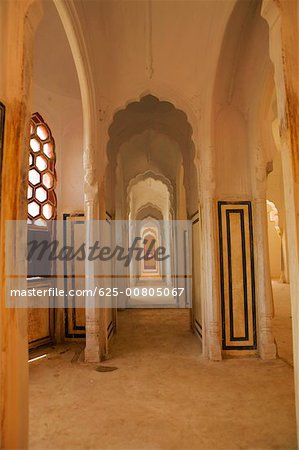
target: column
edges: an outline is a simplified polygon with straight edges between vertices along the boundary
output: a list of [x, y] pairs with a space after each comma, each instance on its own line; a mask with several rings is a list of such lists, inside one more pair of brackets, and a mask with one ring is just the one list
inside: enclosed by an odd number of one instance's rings
[[[259, 354], [262, 359], [275, 359], [277, 352], [276, 344], [273, 336], [272, 327], [272, 321], [274, 314], [274, 310], [272, 290], [270, 269], [268, 240], [267, 219], [266, 192], [264, 187], [263, 192], [255, 192], [253, 199], [253, 217], [254, 225], [255, 257], [255, 274], [256, 296], [258, 323], [258, 350]], [[265, 167], [264, 172], [266, 173]]]
[[203, 355], [212, 360], [221, 360], [222, 356], [221, 345], [221, 324], [219, 300], [219, 286], [217, 264], [217, 253], [216, 216], [215, 183], [214, 174], [213, 151], [213, 147], [207, 147], [203, 153], [201, 164], [201, 207], [202, 219], [201, 238], [202, 252], [201, 275], [201, 296], [203, 303], [203, 311], [204, 315], [203, 328]]
[[268, 232], [268, 222], [266, 198], [267, 180], [267, 163], [259, 134], [250, 133], [251, 154], [251, 173], [252, 195], [253, 221], [254, 252], [255, 278], [255, 290], [257, 313], [257, 328], [258, 334], [257, 338], [258, 352], [262, 359], [275, 359], [277, 354], [277, 349], [272, 330], [272, 320], [274, 316], [274, 310], [271, 277], [269, 251]]
[[285, 1], [263, 0], [261, 15], [268, 21], [269, 29], [269, 35], [270, 57], [274, 66], [274, 73], [281, 147], [286, 214], [286, 222], [288, 253], [289, 273], [291, 292], [293, 343], [295, 390], [295, 398], [297, 418], [297, 429], [299, 429], [299, 348], [298, 344], [299, 334], [298, 326], [299, 320], [298, 302], [299, 294], [299, 193], [299, 152], [298, 131], [299, 127], [298, 108], [299, 87], [298, 78], [298, 2], [289, 0]]
[[[27, 309], [11, 308], [6, 308], [6, 293], [5, 266], [6, 262], [5, 245], [5, 220], [27, 220], [27, 183], [29, 136], [29, 127], [31, 112], [31, 92], [34, 34], [42, 13], [40, 2], [7, 0], [0, 2], [0, 51], [1, 55], [0, 76], [0, 100], [5, 106], [6, 110], [2, 173], [0, 174], [2, 182], [0, 236], [0, 271], [1, 275], [0, 334], [0, 375], [1, 413], [0, 448], [28, 448], [28, 347], [27, 324]], [[22, 273], [26, 272], [26, 245], [24, 241], [24, 248], [18, 248], [18, 252], [24, 254], [24, 258], [16, 261]], [[16, 246], [22, 244], [14, 242], [11, 247], [11, 255], [16, 260]], [[26, 277], [19, 279], [18, 287], [26, 288]]]
[[[107, 343], [107, 335], [106, 312], [104, 301], [104, 297], [86, 297], [86, 335], [85, 358], [85, 362], [98, 362], [106, 358], [108, 352]], [[85, 172], [85, 204], [86, 226], [86, 248], [92, 247], [96, 240], [100, 240], [100, 226], [97, 220], [105, 220], [106, 216], [104, 182], [104, 178], [98, 183], [96, 172], [96, 162], [92, 159], [92, 164], [87, 166]], [[103, 281], [98, 275], [105, 272], [99, 270], [101, 261], [90, 261], [87, 259], [85, 265], [85, 274], [86, 278], [85, 287], [92, 290], [98, 285], [100, 287], [104, 286]]]

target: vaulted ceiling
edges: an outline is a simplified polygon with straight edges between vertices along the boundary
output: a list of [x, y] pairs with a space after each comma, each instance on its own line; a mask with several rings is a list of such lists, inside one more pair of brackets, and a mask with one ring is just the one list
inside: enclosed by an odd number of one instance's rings
[[[220, 112], [222, 108], [230, 108], [230, 118], [240, 113], [240, 120], [246, 122], [252, 102], [259, 105], [258, 85], [262, 86], [271, 66], [268, 52], [267, 27], [260, 15], [260, 0], [150, 0], [140, 1], [118, 0], [68, 0], [77, 19], [77, 25], [85, 46], [94, 85], [95, 99], [98, 113], [97, 122], [101, 128], [101, 145], [107, 149], [108, 160], [112, 126], [119, 113], [130, 106], [142, 103], [141, 99], [153, 96], [163, 104], [171, 103], [174, 109], [184, 114], [191, 129], [190, 137], [195, 146], [188, 160], [184, 160], [187, 146], [179, 142], [181, 131], [178, 127], [171, 127], [176, 134], [164, 138], [169, 142], [162, 142], [160, 133], [166, 130], [154, 129], [156, 136], [152, 134], [153, 126], [141, 127], [130, 134], [130, 123], [122, 122], [115, 136], [128, 136], [117, 144], [118, 160], [126, 171], [125, 178], [129, 181], [137, 172], [132, 165], [140, 163], [140, 172], [164, 166], [163, 175], [174, 180], [177, 167], [183, 162], [187, 181], [192, 184], [186, 196], [191, 197], [190, 193], [196, 191], [193, 160], [203, 142], [198, 128], [210, 120], [213, 128], [217, 122], [210, 117], [219, 115], [217, 126], [220, 130], [224, 127]], [[52, 102], [52, 109], [59, 108], [65, 111], [63, 121], [77, 123], [74, 119], [78, 114], [78, 107], [74, 107], [74, 102], [80, 103], [80, 90], [74, 62], [68, 40], [55, 5], [65, 0], [44, 1], [44, 16], [36, 34], [34, 78], [35, 98], [44, 96], [44, 104]], [[229, 165], [227, 148], [233, 148], [231, 159], [235, 161], [235, 150], [231, 144], [233, 126], [224, 136], [228, 136], [227, 146], [223, 146], [223, 138], [220, 132], [218, 142], [213, 142], [211, 129], [211, 141], [205, 145], [214, 145], [217, 155], [224, 148], [219, 169], [219, 179], [226, 173], [223, 167], [223, 160]], [[243, 171], [247, 168], [246, 147], [242, 144], [236, 149], [240, 162], [239, 179], [244, 180]], [[225, 185], [230, 185], [235, 176], [224, 177]], [[244, 193], [248, 194], [250, 182], [245, 180]], [[140, 149], [146, 140], [147, 145], [142, 154]], [[172, 148], [168, 153], [163, 150], [167, 146]], [[99, 158], [99, 164], [105, 165], [103, 158]], [[161, 124], [161, 120], [151, 122]], [[195, 209], [196, 199], [191, 209]], [[121, 126], [128, 126], [124, 131]]]
[[154, 1], [113, 1], [97, 0], [93, 1], [75, 0], [75, 4], [86, 39], [97, 87], [98, 95], [105, 98], [110, 104], [122, 106], [129, 100], [135, 98], [153, 85], [177, 94], [192, 101], [196, 104], [198, 96], [202, 94], [211, 79], [211, 74], [215, 69], [226, 24], [236, 1], [208, 0], [188, 1], [170, 1], [166, 0]]
[[[153, 1], [139, 1], [73, 0], [91, 63], [99, 103], [107, 104], [111, 109], [122, 107], [130, 100], [136, 99], [146, 91], [164, 95], [168, 92], [168, 101], [177, 96], [191, 102], [196, 110], [201, 96], [205, 92], [215, 73], [224, 31], [235, 4], [235, 0], [227, 1], [218, 0], [172, 1], [165, 0]], [[44, 16], [37, 32], [36, 51], [35, 81], [42, 87], [46, 87], [54, 93], [76, 97], [80, 95], [74, 64], [67, 39], [53, 2], [44, 0]]]

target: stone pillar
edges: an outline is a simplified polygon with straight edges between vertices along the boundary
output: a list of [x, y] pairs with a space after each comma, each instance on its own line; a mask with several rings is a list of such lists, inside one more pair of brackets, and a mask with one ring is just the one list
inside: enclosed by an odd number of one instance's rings
[[[107, 346], [107, 336], [106, 311], [103, 304], [104, 297], [86, 297], [86, 335], [85, 358], [85, 362], [98, 362], [104, 359], [108, 351]], [[103, 179], [99, 189], [95, 166], [96, 162], [92, 159], [92, 165], [86, 166], [85, 187], [85, 204], [86, 226], [86, 248], [90, 247], [100, 238], [99, 233], [99, 227], [97, 223], [98, 220], [106, 220], [104, 181]], [[98, 270], [100, 262], [86, 260], [85, 268], [86, 284], [85, 282], [86, 289], [94, 290], [95, 286], [104, 287], [103, 280], [96, 277], [101, 273]], [[101, 305], [98, 304], [101, 299]]]
[[[1, 56], [0, 75], [0, 99], [6, 108], [5, 128], [2, 171], [0, 175], [2, 180], [0, 235], [0, 269], [1, 277], [0, 290], [1, 294], [0, 313], [0, 403], [1, 407], [0, 416], [0, 448], [20, 448], [24, 449], [28, 447], [28, 356], [27, 309], [13, 308], [7, 308], [5, 304], [10, 302], [6, 295], [6, 284], [10, 283], [5, 278], [6, 255], [5, 250], [5, 226], [6, 220], [27, 220], [27, 187], [28, 165], [29, 127], [31, 112], [31, 92], [34, 32], [42, 15], [42, 10], [40, 2], [26, 0], [22, 1], [8, 0], [0, 2], [0, 52]], [[25, 256], [17, 261], [22, 273], [26, 273], [26, 246], [16, 249], [15, 245], [23, 246], [20, 242], [11, 242], [11, 253], [16, 260], [17, 253], [21, 253]], [[26, 289], [26, 277], [18, 279], [18, 287]]]
[[[76, 66], [81, 93], [83, 113], [83, 144], [85, 209], [86, 225], [86, 246], [93, 243], [98, 234], [94, 221], [106, 219], [105, 196], [103, 174], [99, 174], [99, 168], [105, 167], [105, 151], [98, 141], [98, 134], [103, 140], [103, 123], [106, 113], [106, 106], [96, 104], [96, 94], [93, 77], [92, 62], [89, 57], [86, 43], [82, 34], [81, 26], [74, 2], [62, 0], [53, 0], [59, 14], [67, 35]], [[95, 300], [89, 297], [86, 312], [86, 337], [85, 358], [86, 362], [97, 362], [104, 358], [107, 350], [105, 311], [97, 307]], [[100, 281], [95, 277], [96, 271], [95, 262], [85, 261], [86, 289], [92, 289]]]
[[254, 275], [255, 281], [255, 292], [257, 312], [257, 337], [258, 353], [262, 359], [275, 359], [277, 354], [277, 349], [272, 330], [272, 321], [274, 314], [274, 309], [271, 278], [268, 236], [268, 222], [266, 196], [267, 182], [267, 162], [264, 157], [265, 153], [259, 141], [259, 135], [255, 138], [251, 133], [250, 137], [251, 141], [251, 174], [252, 196], [253, 220], [254, 254], [254, 259], [255, 271]]
[[[85, 326], [86, 330], [85, 361], [88, 362], [98, 362], [101, 360], [100, 337], [100, 317], [99, 310], [96, 305], [96, 298], [90, 297], [86, 297], [86, 303], [85, 314], [86, 322]], [[98, 216], [98, 208], [97, 189], [89, 189], [89, 193], [85, 193], [85, 204], [86, 226], [86, 248], [91, 247], [95, 241], [97, 236], [97, 231], [95, 228], [95, 220]], [[90, 261], [86, 260], [85, 265], [85, 289], [94, 289], [96, 285], [95, 274], [95, 263]]]
[[221, 343], [221, 327], [219, 286], [217, 262], [217, 252], [216, 217], [215, 182], [214, 177], [214, 167], [212, 154], [213, 150], [211, 147], [206, 149], [203, 153], [201, 164], [202, 169], [201, 174], [201, 203], [202, 223], [201, 236], [202, 252], [201, 275], [201, 296], [203, 303], [204, 320], [203, 323], [203, 352], [204, 356], [212, 360], [221, 360], [222, 356]]
[[272, 331], [272, 319], [274, 315], [274, 311], [272, 290], [270, 269], [268, 241], [267, 220], [267, 214], [266, 199], [265, 195], [254, 196], [253, 203], [254, 236], [255, 246], [254, 250], [255, 256], [255, 277], [256, 297], [258, 324], [258, 348], [259, 354], [262, 359], [276, 359], [277, 350]]
[[221, 323], [219, 305], [218, 278], [218, 273], [216, 265], [217, 257], [217, 247], [216, 226], [215, 199], [207, 197], [202, 201], [202, 264], [201, 268], [202, 272], [203, 288], [202, 297], [204, 300], [205, 322], [204, 327], [205, 327], [203, 340], [204, 340], [204, 355], [208, 357], [212, 360], [221, 360]]
[[297, 418], [297, 429], [299, 429], [299, 322], [299, 305], [298, 301], [299, 295], [299, 152], [298, 131], [299, 127], [298, 104], [299, 91], [298, 76], [298, 2], [290, 0], [284, 1], [264, 0], [262, 6], [262, 15], [269, 24], [269, 34], [270, 56], [274, 66], [274, 73], [280, 138], [286, 213], [286, 226], [288, 251], [289, 273], [291, 292], [293, 343], [294, 370], [295, 386], [295, 398]]

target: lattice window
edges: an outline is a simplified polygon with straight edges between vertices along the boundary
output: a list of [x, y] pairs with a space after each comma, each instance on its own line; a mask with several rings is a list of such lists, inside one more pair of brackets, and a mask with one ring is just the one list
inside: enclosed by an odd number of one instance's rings
[[55, 142], [50, 129], [39, 113], [34, 113], [31, 119], [30, 138], [29, 168], [28, 181], [28, 223], [38, 226], [46, 226], [49, 221], [56, 218], [57, 212], [57, 201], [55, 192], [56, 182], [55, 161], [56, 163], [55, 146]]

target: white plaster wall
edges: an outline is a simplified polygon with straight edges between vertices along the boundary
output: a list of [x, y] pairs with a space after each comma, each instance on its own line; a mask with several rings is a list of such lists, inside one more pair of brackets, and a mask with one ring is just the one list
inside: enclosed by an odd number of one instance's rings
[[52, 94], [54, 93], [41, 88], [35, 83], [33, 86], [33, 112], [39, 112], [50, 128], [55, 139], [57, 186], [56, 190], [58, 213], [58, 219], [62, 219], [62, 213], [84, 212], [83, 176], [82, 123], [81, 101], [79, 100]]
[[249, 197], [251, 192], [250, 181], [250, 174], [248, 170], [249, 163], [248, 156], [248, 145], [246, 127], [246, 123], [242, 114], [235, 108], [228, 106], [219, 113], [217, 117], [217, 139], [216, 162], [216, 189], [217, 197], [223, 199], [228, 198], [241, 199], [245, 199]]

